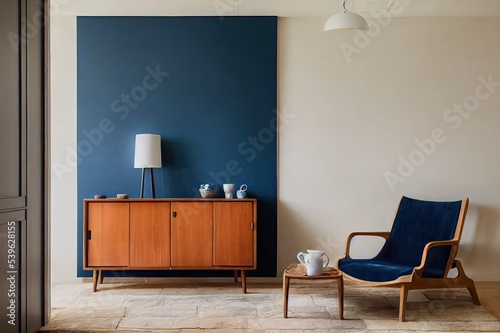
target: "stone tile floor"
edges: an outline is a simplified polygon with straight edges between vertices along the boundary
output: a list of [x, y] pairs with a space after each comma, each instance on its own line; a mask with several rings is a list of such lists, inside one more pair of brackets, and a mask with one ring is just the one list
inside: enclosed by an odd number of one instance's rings
[[100, 285], [98, 292], [92, 293], [92, 284], [53, 284], [52, 289], [52, 319], [41, 332], [160, 332], [164, 333], [183, 332], [265, 332], [269, 333], [292, 332], [358, 332], [400, 333], [405, 332], [500, 332], [500, 322], [482, 307], [473, 304], [466, 290], [450, 289], [446, 290], [410, 291], [408, 303], [407, 322], [398, 322], [399, 289], [374, 288], [376, 289], [345, 288], [345, 320], [338, 320], [337, 288], [334, 282], [292, 282], [290, 289], [289, 306], [289, 318], [283, 319], [283, 299], [281, 283], [253, 283], [249, 281], [247, 294], [242, 294], [240, 285], [229, 282], [223, 283], [205, 282], [176, 284], [162, 282], [108, 284]]

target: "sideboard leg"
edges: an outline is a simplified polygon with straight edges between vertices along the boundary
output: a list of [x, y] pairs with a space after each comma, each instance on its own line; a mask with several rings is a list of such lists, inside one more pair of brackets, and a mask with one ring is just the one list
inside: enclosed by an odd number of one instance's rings
[[245, 295], [247, 293], [246, 284], [246, 272], [245, 270], [241, 270], [241, 274], [242, 290]]
[[93, 270], [93, 292], [96, 292], [97, 290], [97, 285], [99, 270]]
[[238, 270], [234, 270], [234, 282], [237, 283], [238, 281]]
[[103, 284], [103, 270], [99, 270], [98, 273], [99, 271], [99, 275], [98, 284]]

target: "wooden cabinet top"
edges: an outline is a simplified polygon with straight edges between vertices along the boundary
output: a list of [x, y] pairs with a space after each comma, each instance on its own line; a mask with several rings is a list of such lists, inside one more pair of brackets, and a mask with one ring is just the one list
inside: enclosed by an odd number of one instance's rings
[[84, 199], [84, 202], [174, 202], [172, 201], [179, 202], [254, 202], [254, 203], [258, 200], [255, 198], [236, 199], [214, 198], [141, 198], [118, 199], [116, 198], [96, 199], [92, 199]]

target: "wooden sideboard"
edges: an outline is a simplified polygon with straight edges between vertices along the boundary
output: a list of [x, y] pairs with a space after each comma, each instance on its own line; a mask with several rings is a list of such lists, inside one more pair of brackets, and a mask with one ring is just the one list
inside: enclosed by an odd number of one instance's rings
[[83, 264], [85, 270], [93, 270], [93, 290], [97, 291], [97, 285], [102, 282], [102, 271], [107, 270], [233, 270], [236, 282], [240, 270], [243, 293], [246, 293], [246, 270], [256, 269], [257, 237], [257, 199], [84, 199], [83, 234], [84, 253]]

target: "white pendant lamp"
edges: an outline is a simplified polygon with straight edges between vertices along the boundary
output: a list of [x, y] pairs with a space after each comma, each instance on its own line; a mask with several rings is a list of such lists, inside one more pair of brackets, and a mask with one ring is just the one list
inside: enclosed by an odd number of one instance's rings
[[346, 0], [344, 0], [343, 4], [344, 12], [340, 12], [330, 17], [327, 21], [324, 27], [324, 31], [343, 29], [350, 29], [369, 30], [368, 25], [366, 20], [360, 15], [353, 13], [349, 12], [346, 7]]

